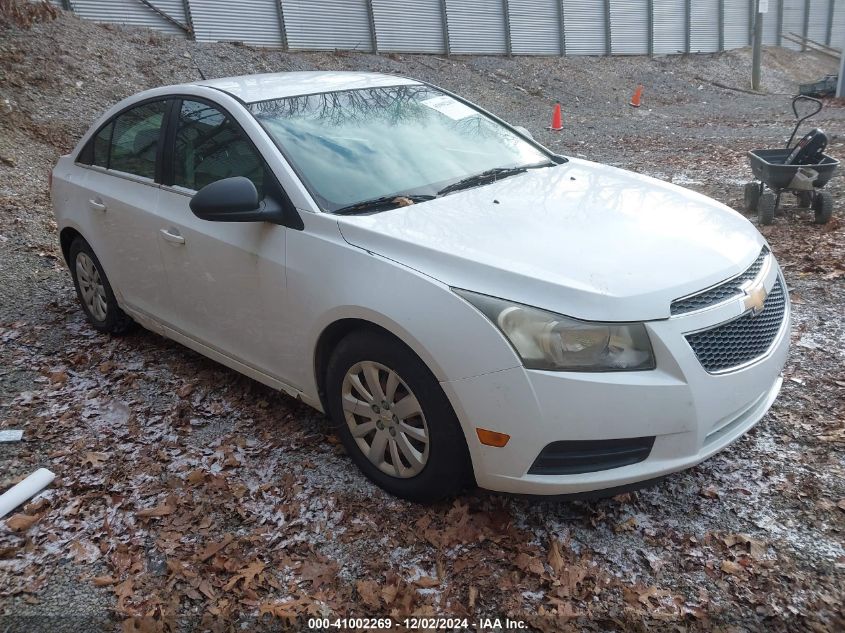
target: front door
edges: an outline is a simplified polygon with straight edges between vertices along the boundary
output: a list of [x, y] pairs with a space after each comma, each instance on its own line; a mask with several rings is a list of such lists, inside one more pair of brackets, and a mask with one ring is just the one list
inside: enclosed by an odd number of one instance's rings
[[175, 328], [185, 335], [254, 369], [284, 380], [284, 336], [286, 289], [285, 266], [285, 227], [267, 223], [211, 222], [199, 219], [188, 209], [191, 196], [205, 185], [227, 177], [244, 176], [253, 181], [261, 196], [278, 194], [278, 185], [265, 163], [240, 126], [221, 110], [206, 102], [185, 99], [181, 104], [171, 152], [173, 161], [173, 186], [163, 186], [159, 203], [161, 248], [173, 298]]

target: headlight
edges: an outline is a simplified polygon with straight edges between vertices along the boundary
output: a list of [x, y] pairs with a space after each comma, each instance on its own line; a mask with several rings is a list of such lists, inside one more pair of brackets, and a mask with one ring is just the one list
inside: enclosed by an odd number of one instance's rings
[[655, 368], [654, 355], [646, 329], [642, 323], [605, 323], [581, 321], [521, 304], [463, 290], [452, 289], [459, 295], [481, 311], [500, 329], [519, 354], [526, 368], [565, 371], [617, 371], [650, 370]]

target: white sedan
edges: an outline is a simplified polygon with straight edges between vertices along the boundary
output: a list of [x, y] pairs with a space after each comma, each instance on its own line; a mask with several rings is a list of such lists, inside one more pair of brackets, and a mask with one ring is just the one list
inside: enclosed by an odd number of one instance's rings
[[328, 414], [355, 464], [380, 487], [407, 499], [430, 500], [453, 494], [468, 484], [510, 493], [569, 494], [621, 488], [695, 465], [737, 439], [761, 419], [778, 394], [789, 341], [790, 306], [780, 269], [761, 235], [740, 214], [702, 195], [634, 173], [554, 154], [517, 129], [454, 94], [413, 79], [371, 73], [301, 72], [224, 78], [149, 90], [122, 101], [104, 115], [52, 172], [52, 197], [63, 250], [86, 318], [101, 332], [124, 333], [136, 322]]

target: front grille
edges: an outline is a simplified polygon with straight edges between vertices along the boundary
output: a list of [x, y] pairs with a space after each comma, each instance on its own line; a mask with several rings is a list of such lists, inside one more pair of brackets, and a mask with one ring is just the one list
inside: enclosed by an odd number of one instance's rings
[[786, 299], [782, 280], [778, 279], [766, 300], [763, 311], [757, 316], [747, 313], [740, 317], [707, 330], [687, 335], [686, 338], [698, 359], [707, 372], [716, 373], [735, 368], [750, 362], [766, 354], [777, 336], [784, 319], [786, 308]]
[[720, 303], [735, 296], [742, 294], [742, 285], [746, 282], [756, 278], [770, 252], [768, 248], [764, 246], [757, 258], [746, 271], [736, 277], [693, 295], [673, 301], [670, 307], [671, 315], [678, 315], [703, 309]]
[[655, 436], [605, 440], [577, 440], [552, 442], [543, 449], [529, 470], [528, 474], [541, 475], [566, 475], [587, 473], [616, 468], [641, 462], [649, 456], [655, 440]]

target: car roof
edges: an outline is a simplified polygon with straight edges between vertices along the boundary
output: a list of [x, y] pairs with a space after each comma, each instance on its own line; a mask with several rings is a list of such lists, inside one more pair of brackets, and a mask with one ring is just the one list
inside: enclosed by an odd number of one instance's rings
[[195, 85], [208, 86], [228, 93], [246, 103], [303, 95], [345, 90], [402, 85], [420, 84], [420, 82], [408, 78], [380, 73], [336, 71], [300, 71], [273, 73], [255, 74], [197, 81]]

